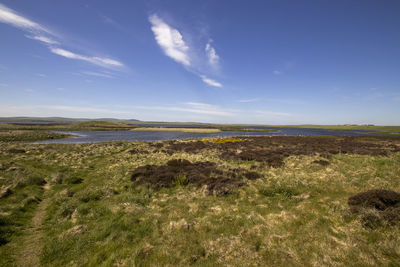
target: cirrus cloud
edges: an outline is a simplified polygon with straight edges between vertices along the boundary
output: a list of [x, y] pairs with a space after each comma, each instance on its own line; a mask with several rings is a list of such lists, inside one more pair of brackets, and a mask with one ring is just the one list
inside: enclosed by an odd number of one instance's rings
[[211, 45], [211, 41], [210, 41], [206, 44], [205, 49], [205, 50], [208, 60], [209, 64], [214, 68], [218, 66], [219, 62], [219, 57], [215, 50]]
[[203, 82], [211, 86], [216, 87], [220, 87], [218, 88], [222, 87], [222, 84], [214, 80], [209, 78], [204, 75], [200, 75], [201, 78]]
[[50, 51], [55, 54], [71, 59], [73, 59], [85, 61], [99, 66], [106, 67], [120, 67], [125, 66], [120, 62], [116, 60], [108, 58], [96, 57], [91, 57], [74, 53], [70, 51], [64, 50], [66, 49], [56, 48], [50, 48]]
[[[222, 84], [214, 80], [209, 78], [202, 74], [198, 72], [198, 67], [193, 66], [189, 52], [191, 50], [187, 44], [186, 44], [182, 35], [178, 30], [169, 25], [156, 14], [154, 14], [149, 17], [149, 22], [152, 24], [151, 29], [154, 35], [154, 37], [157, 43], [166, 55], [171, 58], [175, 61], [183, 65], [189, 71], [199, 76], [204, 83], [210, 86], [217, 87], [222, 87]], [[215, 68], [218, 66], [219, 61], [219, 57], [214, 49], [211, 45], [211, 39], [207, 44], [205, 48], [206, 53], [208, 58], [209, 64]]]
[[154, 34], [156, 40], [158, 44], [162, 49], [166, 55], [178, 62], [186, 66], [191, 66], [190, 59], [188, 52], [189, 48], [185, 43], [181, 34], [177, 29], [173, 28], [167, 24], [155, 14], [154, 14], [149, 17], [150, 24], [152, 24], [151, 28]]
[[15, 11], [1, 4], [0, 5], [0, 22], [5, 23], [29, 33], [30, 34], [25, 35], [27, 38], [42, 42], [47, 46], [52, 53], [71, 59], [79, 60], [88, 62], [93, 64], [99, 66], [107, 68], [119, 68], [125, 65], [117, 60], [106, 57], [94, 56], [89, 56], [75, 53], [59, 47], [61, 43], [53, 39], [57, 39], [57, 35], [55, 34], [46, 27], [23, 16], [19, 14]]

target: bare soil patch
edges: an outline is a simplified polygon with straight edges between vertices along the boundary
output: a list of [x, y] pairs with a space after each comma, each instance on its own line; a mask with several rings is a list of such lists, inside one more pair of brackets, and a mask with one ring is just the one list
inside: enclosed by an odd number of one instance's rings
[[256, 179], [261, 177], [257, 172], [251, 172], [241, 169], [222, 169], [217, 166], [217, 164], [209, 161], [191, 163], [190, 161], [183, 159], [175, 159], [167, 162], [167, 164], [159, 166], [155, 165], [147, 165], [139, 167], [132, 173], [131, 180], [138, 184], [146, 185], [154, 188], [171, 187], [177, 185], [186, 185], [191, 184], [197, 186], [197, 187], [206, 186], [209, 194], [213, 194], [219, 196], [231, 194], [236, 188], [246, 185], [244, 178], [250, 179]]
[[353, 196], [348, 199], [348, 204], [352, 213], [359, 214], [361, 215], [361, 223], [366, 227], [371, 228], [375, 228], [384, 224], [392, 225], [400, 223], [400, 194], [396, 192], [388, 190], [371, 190], [364, 192], [360, 193]]

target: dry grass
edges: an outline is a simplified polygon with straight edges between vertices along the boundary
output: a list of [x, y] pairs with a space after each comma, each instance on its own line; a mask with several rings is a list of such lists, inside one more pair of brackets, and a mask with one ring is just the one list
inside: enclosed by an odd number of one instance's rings
[[243, 140], [230, 137], [225, 137], [227, 138], [212, 138], [202, 139], [203, 142], [210, 142], [220, 144], [227, 143], [231, 143], [242, 142]]
[[[360, 222], [360, 217], [349, 212], [347, 199], [356, 193], [375, 188], [380, 188], [400, 191], [400, 153], [384, 156], [353, 155], [337, 154], [328, 159], [330, 165], [322, 166], [314, 163], [320, 156], [291, 156], [285, 159], [285, 166], [278, 168], [269, 167], [257, 162], [248, 161], [222, 160], [217, 150], [206, 150], [196, 153], [176, 152], [171, 155], [161, 152], [154, 152], [155, 148], [144, 142], [117, 142], [111, 143], [68, 145], [50, 145], [0, 144], [2, 167], [0, 171], [1, 183], [10, 185], [29, 174], [37, 174], [53, 185], [42, 198], [50, 201], [44, 219], [43, 238], [37, 245], [42, 248], [40, 258], [42, 266], [80, 266], [84, 265], [123, 266], [185, 266], [189, 265], [204, 266], [284, 266], [315, 265], [368, 266], [373, 265], [396, 266], [400, 260], [400, 228], [396, 226], [365, 229]], [[192, 162], [201, 161], [216, 162], [220, 168], [238, 168], [255, 171], [261, 174], [262, 178], [247, 182], [248, 186], [240, 188], [232, 194], [224, 197], [209, 196], [205, 188], [179, 185], [169, 188], [155, 189], [136, 185], [130, 181], [131, 172], [138, 167], [148, 164], [163, 165], [172, 159], [186, 159]], [[1, 265], [12, 266], [18, 252], [11, 249], [16, 247], [22, 250], [24, 245], [18, 236], [24, 233], [20, 232], [7, 244], [0, 246]], [[12, 212], [21, 206], [20, 202], [11, 200], [21, 189], [13, 187], [13, 194], [0, 200], [1, 218], [13, 218]], [[22, 154], [11, 154], [6, 152], [10, 147], [27, 150]], [[35, 209], [41, 206], [32, 203], [30, 217], [35, 219]], [[21, 221], [21, 228], [26, 229], [30, 224], [29, 220]], [[142, 152], [131, 154], [133, 148]], [[11, 170], [12, 166], [25, 169]], [[33, 194], [33, 190], [24, 194]]]
[[180, 128], [160, 127], [138, 127], [140, 128], [135, 128], [131, 130], [134, 131], [174, 131], [192, 133], [217, 133], [222, 131], [218, 129], [196, 128]]

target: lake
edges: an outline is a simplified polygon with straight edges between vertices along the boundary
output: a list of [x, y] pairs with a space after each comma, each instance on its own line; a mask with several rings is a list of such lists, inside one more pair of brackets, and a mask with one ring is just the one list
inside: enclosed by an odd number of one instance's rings
[[333, 136], [383, 136], [377, 134], [377, 135], [369, 133], [365, 134], [368, 131], [358, 130], [345, 130], [341, 131], [322, 129], [300, 128], [276, 127], [272, 127], [255, 126], [245, 128], [260, 129], [271, 129], [275, 131], [271, 132], [244, 132], [224, 131], [216, 133], [188, 133], [176, 131], [171, 132], [163, 131], [55, 131], [53, 132], [76, 135], [73, 137], [62, 139], [56, 139], [34, 142], [34, 144], [65, 144], [88, 143], [96, 142], [119, 141], [151, 141], [176, 140], [202, 138], [217, 137], [238, 136], [242, 136], [246, 135], [250, 136], [257, 135], [286, 135], [309, 136], [322, 136], [326, 135]]

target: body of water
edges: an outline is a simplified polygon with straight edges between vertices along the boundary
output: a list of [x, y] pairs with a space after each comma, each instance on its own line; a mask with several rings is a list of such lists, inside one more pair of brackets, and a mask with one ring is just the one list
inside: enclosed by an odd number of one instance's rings
[[[36, 142], [34, 144], [63, 144], [86, 143], [98, 142], [117, 141], [151, 141], [172, 140], [191, 139], [200, 138], [219, 137], [253, 135], [286, 135], [309, 136], [375, 136], [374, 134], [364, 134], [368, 131], [358, 130], [345, 130], [341, 131], [321, 129], [301, 128], [273, 127], [254, 126], [253, 129], [268, 129], [275, 130], [272, 132], [240, 132], [226, 131], [215, 133], [188, 133], [176, 131], [172, 132], [166, 131], [73, 131], [69, 132], [65, 131], [55, 131], [53, 132], [75, 135], [73, 137], [62, 139], [55, 139]], [[376, 136], [383, 136], [377, 134]]]

